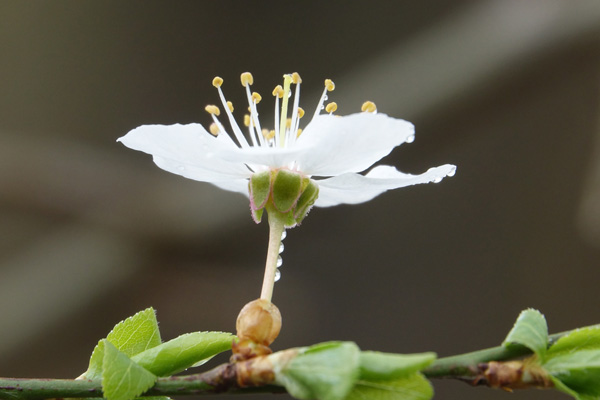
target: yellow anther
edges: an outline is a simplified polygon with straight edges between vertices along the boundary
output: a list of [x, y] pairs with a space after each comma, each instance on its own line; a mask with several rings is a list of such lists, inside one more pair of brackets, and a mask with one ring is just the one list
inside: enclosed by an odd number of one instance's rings
[[275, 96], [279, 98], [282, 98], [284, 93], [283, 87], [281, 85], [277, 85], [274, 89], [272, 93], [274, 97]]
[[213, 124], [212, 122], [209, 128], [209, 131], [212, 135], [216, 137], [219, 134], [220, 130], [217, 124], [213, 122]]
[[298, 129], [297, 136], [298, 138], [300, 136], [303, 130], [302, 129]]
[[275, 130], [271, 130], [269, 131], [265, 129], [263, 129], [263, 133], [264, 137], [268, 140], [272, 140], [275, 136]]
[[218, 107], [214, 105], [207, 105], [205, 108], [205, 110], [209, 113], [213, 115], [219, 116], [220, 115], [220, 111]]
[[301, 77], [300, 76], [297, 72], [295, 72], [291, 74], [292, 79], [292, 83], [297, 84], [301, 83], [302, 81]]
[[264, 138], [268, 140], [272, 139], [275, 135], [275, 131], [273, 130], [269, 131], [268, 129], [263, 128], [262, 130], [262, 134]]
[[252, 85], [253, 83], [253, 77], [251, 73], [249, 72], [245, 72], [241, 74], [241, 82], [242, 86], [246, 87], [248, 85]]
[[231, 101], [227, 101], [227, 104], [226, 102], [228, 109], [229, 107], [230, 112], [233, 112], [234, 110], [234, 109], [233, 105]]
[[262, 96], [258, 93], [257, 92], [253, 92], [252, 95], [252, 99], [255, 104], [259, 104], [262, 99]]
[[217, 76], [218, 77], [213, 78], [213, 79], [212, 83], [214, 87], [218, 88], [219, 87], [223, 84], [223, 80], [222, 78]]
[[301, 107], [298, 107], [298, 118], [302, 118], [304, 116], [305, 112]]
[[377, 111], [376, 104], [371, 101], [368, 101], [364, 102], [361, 108], [361, 111], [373, 113]]
[[325, 82], [325, 86], [328, 92], [329, 91], [333, 91], [335, 88], [335, 86], [334, 82], [330, 79], [326, 79]]
[[291, 128], [291, 118], [287, 118], [286, 123], [286, 128], [289, 129]]
[[244, 125], [247, 127], [251, 126], [250, 125], [250, 115], [246, 114], [244, 116]]
[[333, 102], [330, 102], [325, 108], [326, 112], [331, 113], [335, 112], [337, 109], [337, 103]]

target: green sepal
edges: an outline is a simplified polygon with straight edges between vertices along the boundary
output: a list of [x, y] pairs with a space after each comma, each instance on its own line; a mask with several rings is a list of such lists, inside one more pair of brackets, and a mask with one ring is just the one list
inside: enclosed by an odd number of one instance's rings
[[264, 208], [262, 208], [258, 210], [251, 209], [252, 218], [257, 224], [261, 222], [264, 211]]
[[409, 376], [423, 369], [431, 364], [436, 358], [436, 354], [431, 352], [416, 354], [406, 354], [408, 355], [377, 352], [373, 351], [363, 351], [360, 355], [360, 379], [372, 381], [379, 380], [392, 380]]
[[253, 210], [259, 210], [264, 208], [270, 196], [271, 190], [271, 181], [272, 171], [263, 171], [265, 172], [254, 173], [251, 177], [249, 183], [249, 192], [251, 208]]
[[220, 332], [195, 332], [182, 335], [176, 338], [131, 357], [132, 360], [149, 371], [158, 376], [169, 376], [175, 374], [193, 366], [201, 365], [202, 363], [207, 361], [215, 355], [230, 349], [235, 336], [230, 333]]
[[308, 178], [304, 178], [303, 186], [303, 190], [301, 195], [297, 202], [296, 206], [294, 210], [294, 217], [297, 224], [300, 224], [305, 217], [308, 213], [318, 197], [319, 192], [319, 188], [317, 184], [312, 180]]
[[156, 376], [133, 361], [124, 353], [120, 351], [106, 339], [103, 340], [104, 355], [102, 377], [102, 386], [104, 397], [108, 400], [132, 400], [152, 387], [157, 380]]
[[326, 400], [342, 400], [350, 393], [359, 375], [360, 350], [353, 342], [327, 342], [302, 349], [296, 357], [276, 374], [275, 382], [280, 385], [285, 386], [288, 392], [295, 398], [305, 400], [313, 399]]
[[533, 352], [543, 361], [545, 357], [548, 344], [548, 329], [545, 317], [537, 310], [532, 309], [528, 309], [521, 312], [514, 325], [502, 344], [506, 347], [517, 345], [524, 346]]
[[286, 213], [292, 209], [296, 204], [302, 192], [302, 176], [298, 173], [284, 169], [276, 170], [273, 180], [272, 187], [273, 204], [279, 212]]

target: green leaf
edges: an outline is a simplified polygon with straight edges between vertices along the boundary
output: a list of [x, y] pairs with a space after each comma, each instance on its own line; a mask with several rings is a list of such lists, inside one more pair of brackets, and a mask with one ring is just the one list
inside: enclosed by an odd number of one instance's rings
[[580, 396], [579, 394], [568, 387], [558, 379], [556, 377], [550, 376], [550, 378], [553, 382], [556, 390], [557, 390], [571, 396], [576, 399], [579, 400], [589, 400], [593, 399], [593, 397], [585, 396]]
[[348, 395], [359, 375], [360, 350], [353, 342], [327, 342], [302, 349], [296, 357], [280, 371], [276, 373], [275, 382], [280, 385], [285, 386], [288, 392], [297, 399], [339, 400], [343, 399]]
[[230, 349], [235, 336], [230, 333], [218, 332], [195, 332], [182, 335], [176, 338], [131, 357], [131, 359], [149, 371], [158, 376], [169, 376], [175, 374], [209, 359], [215, 355]]
[[410, 354], [408, 355], [385, 353], [370, 351], [363, 351], [360, 355], [360, 380], [390, 380], [408, 376], [423, 369], [432, 363], [436, 358], [436, 354], [431, 352], [418, 354]]
[[102, 370], [104, 355], [104, 341], [107, 339], [101, 339], [95, 347], [91, 356], [89, 366], [87, 371], [83, 375], [85, 378], [94, 380], [95, 379], [101, 379], [102, 375]]
[[161, 339], [155, 312], [153, 308], [148, 308], [121, 322], [114, 327], [112, 331], [108, 334], [106, 339], [122, 352], [130, 357], [160, 344]]
[[582, 350], [572, 353], [566, 353], [553, 357], [543, 364], [543, 368], [569, 388], [581, 395], [594, 396], [600, 396], [600, 350]]
[[544, 359], [548, 343], [548, 330], [545, 318], [539, 311], [532, 309], [528, 309], [521, 312], [514, 325], [503, 343], [507, 347], [515, 344], [525, 346], [536, 354], [540, 359]]
[[124, 353], [120, 351], [106, 339], [104, 341], [104, 354], [102, 378], [102, 386], [105, 398], [109, 400], [132, 400], [146, 391], [153, 386], [157, 379], [155, 375], [140, 366], [134, 362]]
[[[106, 340], [113, 344], [117, 349], [129, 357], [156, 346], [160, 344], [161, 340], [155, 312], [152, 308], [148, 308], [122, 321], [115, 326], [107, 336]], [[102, 368], [104, 356], [104, 347], [102, 339], [95, 348], [90, 359], [89, 367], [84, 376], [89, 379], [100, 379], [102, 372]]]
[[367, 380], [358, 380], [345, 400], [430, 400], [433, 396], [433, 390], [429, 382], [419, 372], [405, 377], [382, 381], [380, 380], [373, 381]]
[[600, 327], [591, 327], [576, 330], [564, 336], [551, 346], [546, 355], [547, 360], [543, 367], [553, 376], [553, 380], [557, 389], [570, 395], [579, 400], [599, 399], [600, 393]]
[[595, 368], [600, 368], [600, 349], [596, 349], [594, 350], [580, 350], [575, 352], [558, 355], [549, 359], [543, 365], [546, 370], [551, 371], [556, 371], [572, 369]]
[[581, 350], [589, 350], [600, 349], [600, 327], [577, 329], [559, 339], [554, 345], [552, 345], [548, 351], [547, 356], [549, 358]]

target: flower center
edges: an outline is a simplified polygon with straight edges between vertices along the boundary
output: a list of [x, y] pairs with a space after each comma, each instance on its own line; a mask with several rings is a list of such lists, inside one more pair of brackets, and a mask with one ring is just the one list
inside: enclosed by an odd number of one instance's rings
[[[249, 106], [248, 108], [249, 114], [244, 115], [244, 125], [248, 130], [248, 140], [237, 123], [233, 115], [234, 108], [232, 103], [226, 100], [222, 90], [223, 79], [219, 77], [214, 78], [212, 84], [217, 88], [219, 96], [233, 132], [232, 136], [241, 148], [253, 146], [274, 147], [285, 148], [293, 145], [302, 132], [299, 126], [300, 119], [304, 116], [305, 112], [299, 105], [301, 76], [296, 72], [284, 75], [283, 86], [277, 85], [272, 93], [275, 98], [274, 129], [270, 130], [261, 128], [257, 106], [263, 98], [258, 92], [251, 92], [250, 86], [254, 83], [252, 73], [246, 72], [241, 74], [240, 81], [245, 88]], [[327, 92], [333, 91], [335, 86], [332, 80], [326, 78], [324, 90], [314, 114], [313, 118], [319, 115], [324, 108], [330, 115], [337, 110], [337, 104], [333, 102], [324, 107], [324, 103], [327, 99]], [[221, 133], [228, 134], [218, 118], [220, 114], [220, 108], [214, 105], [209, 105], [204, 109], [212, 115], [213, 121], [209, 130], [211, 134], [216, 136]], [[295, 84], [294, 97], [291, 107], [291, 115], [288, 117], [292, 92], [292, 84]]]

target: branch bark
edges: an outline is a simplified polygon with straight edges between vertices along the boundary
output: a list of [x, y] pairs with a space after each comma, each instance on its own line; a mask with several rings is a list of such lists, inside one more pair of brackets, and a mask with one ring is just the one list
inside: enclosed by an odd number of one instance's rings
[[[223, 364], [211, 370], [199, 374], [159, 378], [156, 384], [141, 396], [171, 396], [215, 394], [225, 392], [235, 394], [264, 393], [285, 393], [285, 388], [269, 384], [262, 384], [269, 381], [256, 381], [252, 383], [260, 386], [242, 387], [238, 379], [239, 362], [234, 364]], [[35, 379], [9, 378], [0, 378], [0, 399], [13, 400], [33, 400], [53, 398], [91, 398], [103, 396], [101, 382], [97, 380]], [[429, 367], [421, 372], [428, 378], [458, 379], [475, 385], [488, 384], [482, 376], [481, 364], [499, 361], [511, 360], [533, 354], [527, 348], [518, 346], [510, 347], [500, 346], [438, 359]], [[549, 336], [551, 344], [572, 331], [566, 331]], [[259, 376], [260, 368], [256, 368]], [[256, 360], [247, 360], [251, 362]]]

